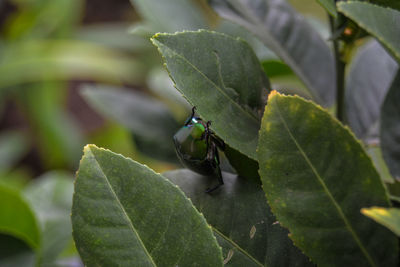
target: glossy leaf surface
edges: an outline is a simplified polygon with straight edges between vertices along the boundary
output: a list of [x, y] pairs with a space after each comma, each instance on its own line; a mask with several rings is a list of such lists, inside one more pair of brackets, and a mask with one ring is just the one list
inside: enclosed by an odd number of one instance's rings
[[346, 81], [346, 108], [347, 120], [352, 130], [357, 137], [365, 141], [370, 138], [377, 138], [379, 128], [377, 127], [380, 119], [381, 106], [398, 68], [398, 64], [396, 62], [377, 41], [371, 41], [359, 49], [357, 53], [349, 66], [349, 70]]
[[396, 179], [400, 179], [400, 110], [400, 72], [398, 72], [394, 80], [382, 106], [381, 123], [380, 133], [382, 153], [385, 160], [391, 173]]
[[294, 72], [298, 75], [318, 102], [326, 106], [330, 105], [334, 102], [335, 82], [335, 74], [333, 57], [329, 48], [316, 31], [307, 23], [305, 19], [290, 6], [286, 1], [280, 0], [272, 0], [268, 1], [260, 0], [210, 0], [211, 4], [218, 14], [222, 17], [235, 22], [245, 27], [254, 34], [270, 49], [292, 68]]
[[260, 122], [259, 116], [263, 106], [262, 96], [269, 90], [269, 83], [254, 53], [248, 45], [240, 39], [236, 39], [227, 35], [208, 31], [197, 31], [172, 34], [156, 34], [152, 40], [163, 56], [168, 70], [178, 89], [192, 105], [196, 106], [198, 114], [206, 121], [212, 120], [211, 128], [220, 137], [233, 148], [251, 158], [256, 159], [255, 152]]
[[361, 208], [375, 205], [390, 206], [388, 196], [383, 184], [370, 159], [354, 136], [327, 112], [314, 104], [298, 97], [284, 96], [276, 93], [270, 95], [262, 123], [258, 151], [261, 178], [266, 195], [272, 210], [281, 224], [290, 229], [292, 241], [318, 265], [329, 265], [348, 266], [352, 265], [375, 266], [397, 266], [397, 240], [390, 232], [365, 218], [360, 212]]
[[396, 57], [399, 62], [400, 60], [400, 11], [388, 8], [386, 8], [365, 2], [353, 1], [346, 2], [341, 1], [337, 5], [339, 11], [357, 23], [361, 27], [374, 36]]
[[210, 228], [203, 217], [193, 206], [180, 190], [164, 178], [147, 167], [108, 150], [101, 149], [89, 144], [85, 149], [76, 180], [72, 211], [73, 236], [82, 259], [86, 266], [100, 265], [107, 266], [185, 266], [193, 265], [222, 266], [221, 251]]
[[168, 179], [181, 188], [207, 220], [211, 226], [223, 252], [225, 266], [312, 266], [311, 261], [296, 248], [288, 237], [288, 231], [280, 226], [268, 206], [262, 189], [260, 185], [225, 172], [223, 173], [224, 185], [210, 194], [205, 193], [205, 189], [214, 185], [217, 181], [211, 177], [206, 177], [185, 169], [163, 173]]
[[372, 208], [364, 208], [361, 210], [362, 214], [369, 217], [388, 228], [392, 231], [398, 236], [400, 236], [400, 209], [396, 208], [395, 208], [370, 207]]

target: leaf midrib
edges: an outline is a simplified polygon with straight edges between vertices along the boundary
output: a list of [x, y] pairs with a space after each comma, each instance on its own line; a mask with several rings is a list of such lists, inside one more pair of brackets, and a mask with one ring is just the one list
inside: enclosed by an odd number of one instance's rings
[[354, 230], [351, 224], [347, 219], [340, 206], [335, 199], [329, 190], [329, 189], [320, 175], [302, 148], [293, 135], [281, 113], [280, 108], [277, 102], [277, 98], [274, 99], [276, 100], [272, 102], [275, 106], [280, 119], [289, 135], [291, 140], [293, 141], [306, 162], [309, 166], [317, 179], [317, 180], [321, 185], [323, 189], [335, 207], [340, 216], [344, 222], [347, 229], [353, 237], [355, 241], [371, 266], [377, 266], [373, 260], [364, 246], [360, 240], [357, 234]]
[[102, 176], [106, 182], [109, 188], [117, 203], [124, 215], [124, 216], [129, 224], [129, 225], [132, 230], [132, 231], [136, 236], [144, 251], [150, 260], [150, 262], [154, 265], [152, 266], [157, 266], [152, 258], [152, 257], [146, 248], [141, 239], [139, 235], [134, 227], [132, 222], [126, 211], [123, 206], [114, 190], [108, 180], [106, 175], [96, 157], [89, 147], [89, 150], [102, 174]]
[[171, 53], [180, 58], [197, 72], [206, 80], [211, 84], [225, 97], [232, 103], [236, 106], [246, 115], [253, 121], [257, 124], [260, 122], [251, 114], [244, 109], [242, 107], [239, 103], [236, 102], [231, 98], [216, 84], [211, 80], [201, 71], [194, 65], [182, 55], [177, 52], [160, 41], [154, 38], [153, 40], [154, 40], [162, 46], [170, 51], [171, 51]]

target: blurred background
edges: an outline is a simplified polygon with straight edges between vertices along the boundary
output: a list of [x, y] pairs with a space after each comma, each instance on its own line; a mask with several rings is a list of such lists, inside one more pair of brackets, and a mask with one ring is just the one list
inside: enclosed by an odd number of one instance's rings
[[[240, 27], [218, 18], [204, 0], [182, 1], [180, 5], [172, 6], [167, 1], [124, 0], [0, 0], [0, 266], [82, 266], [73, 244], [69, 217], [73, 190], [73, 177], [78, 167], [84, 145], [92, 143], [124, 155], [149, 166], [160, 173], [180, 166], [174, 152], [172, 136], [190, 113], [191, 107], [176, 90], [162, 66], [162, 59], [149, 39], [155, 32], [172, 32], [183, 30], [212, 29], [244, 38], [252, 46], [276, 89], [287, 88], [303, 96], [308, 96], [304, 86], [284, 63], [252, 36]], [[329, 37], [326, 14], [314, 0], [299, 1], [291, 0], [293, 4], [326, 39]]]
[[[145, 162], [160, 171], [174, 168], [176, 162], [166, 150], [167, 157], [151, 154], [151, 140], [144, 140], [149, 131], [142, 125], [146, 120], [135, 122], [135, 118], [123, 118], [134, 111], [149, 114], [139, 110], [129, 110], [128, 104], [137, 97], [146, 109], [158, 109], [155, 114], [164, 108], [166, 114], [158, 119], [173, 119], [179, 123], [189, 114], [190, 107], [175, 91], [162, 65], [161, 58], [148, 40], [154, 32], [198, 28], [193, 25], [181, 25], [179, 20], [162, 28], [149, 19], [137, 12], [129, 0], [106, 1], [102, 0], [1, 0], [0, 8], [0, 172], [3, 177], [6, 173], [21, 181], [38, 176], [49, 170], [58, 169], [76, 171], [84, 144], [93, 143]], [[200, 11], [204, 28], [221, 29], [225, 32], [241, 34], [240, 29], [219, 20], [203, 1], [194, 1]], [[324, 11], [313, 1], [301, 5], [291, 1], [312, 16], [309, 20], [327, 34]], [[251, 40], [259, 57], [275, 59], [273, 54], [255, 40]], [[179, 124], [172, 123], [170, 131], [151, 137], [166, 141], [165, 135], [172, 133]], [[125, 99], [126, 105], [109, 106], [117, 103], [120, 98]], [[121, 95], [120, 88], [130, 92], [143, 92]], [[281, 64], [278, 60], [271, 60], [266, 64]], [[294, 83], [298, 82], [294, 77], [285, 81]], [[159, 121], [160, 128], [164, 127], [165, 121]], [[158, 122], [154, 117], [147, 122]], [[136, 133], [138, 137], [133, 140], [131, 135]], [[103, 93], [92, 93], [94, 89]], [[291, 75], [288, 69], [284, 75]], [[120, 110], [112, 111], [113, 107]]]

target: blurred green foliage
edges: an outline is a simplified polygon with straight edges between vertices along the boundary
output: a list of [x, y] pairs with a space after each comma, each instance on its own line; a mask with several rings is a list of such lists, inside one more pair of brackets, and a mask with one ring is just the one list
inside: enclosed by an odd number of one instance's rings
[[[175, 0], [165, 1], [131, 0], [130, 20], [84, 24], [86, 0], [0, 0], [0, 95], [0, 189], [11, 193], [27, 211], [40, 236], [36, 247], [14, 233], [15, 229], [0, 232], [0, 266], [77, 266], [81, 264], [72, 241], [69, 217], [71, 202], [73, 175], [78, 166], [84, 144], [93, 143], [133, 158], [160, 172], [173, 169], [178, 166], [173, 146], [171, 135], [187, 116], [191, 108], [187, 101], [178, 93], [164, 68], [156, 48], [150, 43], [149, 38], [156, 32], [170, 32], [205, 28], [244, 38], [252, 47], [270, 79], [273, 88], [311, 98], [304, 85], [288, 66], [251, 34], [239, 26], [217, 17], [204, 0]], [[327, 15], [315, 0], [297, 1], [291, 0], [292, 4], [300, 11], [304, 11], [310, 24], [327, 40]], [[234, 172], [226, 160], [222, 160], [222, 168], [227, 171]], [[0, 202], [0, 210], [7, 207], [13, 200]], [[0, 219], [9, 219], [12, 214], [0, 213]], [[112, 7], [122, 1], [109, 1], [110, 12]], [[136, 105], [137, 101], [146, 104], [146, 108]]]

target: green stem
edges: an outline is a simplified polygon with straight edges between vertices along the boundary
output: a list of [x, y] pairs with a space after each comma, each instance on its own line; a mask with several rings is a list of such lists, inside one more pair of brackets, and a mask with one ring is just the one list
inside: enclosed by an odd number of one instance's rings
[[[342, 54], [339, 47], [339, 41], [336, 39], [334, 39], [333, 42], [334, 53], [336, 70], [336, 100], [337, 104], [336, 113], [337, 118], [342, 122], [344, 121], [344, 115], [345, 109], [344, 111], [345, 89], [345, 70], [346, 64], [343, 60], [342, 58]], [[332, 34], [333, 36], [335, 32], [336, 31], [335, 22], [333, 17], [329, 16]]]

